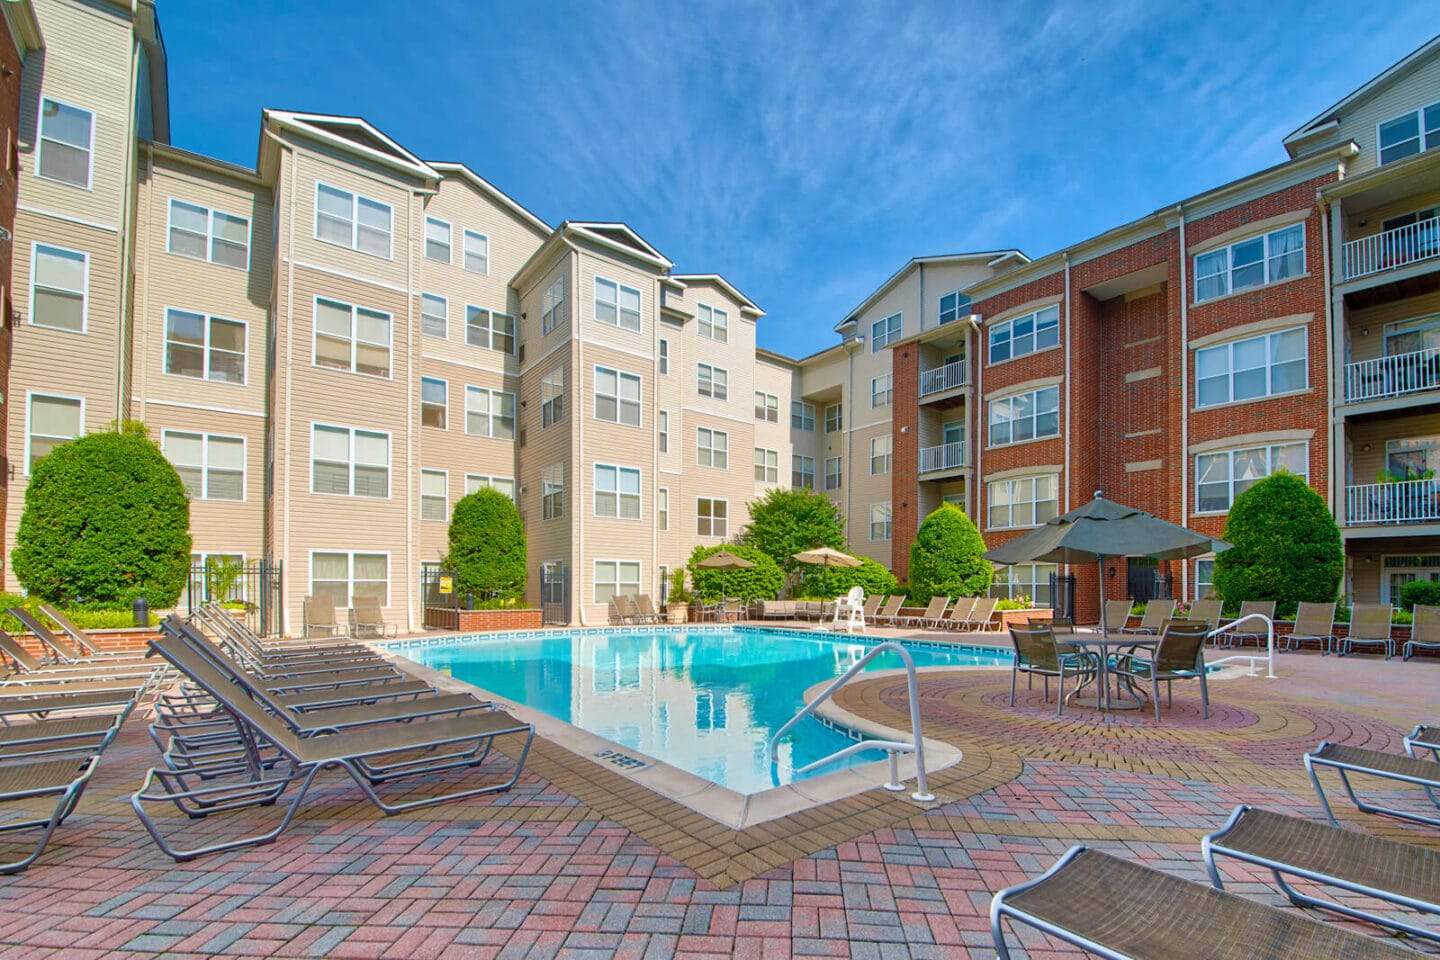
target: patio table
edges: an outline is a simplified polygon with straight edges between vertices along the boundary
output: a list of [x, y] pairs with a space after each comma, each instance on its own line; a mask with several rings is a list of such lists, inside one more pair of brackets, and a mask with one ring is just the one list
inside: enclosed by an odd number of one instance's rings
[[1139, 709], [1143, 701], [1131, 690], [1129, 694], [1132, 700], [1112, 697], [1109, 682], [1109, 662], [1111, 653], [1120, 649], [1151, 648], [1158, 647], [1160, 636], [1111, 633], [1104, 636], [1097, 634], [1078, 633], [1064, 636], [1063, 642], [1068, 642], [1080, 647], [1094, 647], [1099, 653], [1099, 667], [1096, 680], [1096, 695], [1083, 697], [1076, 696], [1090, 684], [1084, 684], [1070, 695], [1068, 700], [1083, 706], [1093, 707], [1102, 711]]

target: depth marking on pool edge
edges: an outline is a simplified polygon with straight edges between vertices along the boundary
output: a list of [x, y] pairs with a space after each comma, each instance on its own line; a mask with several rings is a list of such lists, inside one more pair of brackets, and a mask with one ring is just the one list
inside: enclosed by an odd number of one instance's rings
[[646, 761], [614, 750], [606, 749], [596, 752], [593, 756], [617, 767], [630, 770], [643, 768], [651, 765]]

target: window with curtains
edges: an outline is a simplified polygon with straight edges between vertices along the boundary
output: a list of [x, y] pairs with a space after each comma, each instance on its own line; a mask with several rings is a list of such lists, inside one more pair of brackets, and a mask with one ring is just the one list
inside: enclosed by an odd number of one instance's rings
[[420, 470], [420, 519], [426, 521], [438, 521], [443, 522], [448, 520], [448, 475], [447, 471], [429, 470]]
[[30, 321], [33, 325], [79, 333], [86, 332], [87, 319], [89, 260], [88, 254], [37, 243], [33, 246]]
[[893, 397], [893, 373], [871, 379], [872, 399], [872, 408], [890, 405]]
[[388, 433], [315, 423], [312, 427], [312, 493], [383, 499], [389, 497], [390, 437]]
[[1230, 508], [1235, 498], [1260, 480], [1283, 468], [1303, 479], [1308, 479], [1308, 443], [1300, 442], [1240, 448], [1197, 455], [1195, 459], [1196, 483], [1196, 513], [1223, 512]]
[[94, 136], [94, 114], [88, 110], [45, 97], [41, 99], [38, 153], [35, 171], [38, 177], [88, 189], [92, 183]]
[[162, 452], [175, 468], [192, 500], [243, 501], [245, 497], [245, 438], [168, 430], [162, 432]]
[[351, 607], [355, 598], [375, 599], [381, 607], [388, 606], [388, 555], [380, 553], [362, 553], [313, 551], [310, 557], [310, 595], [329, 598], [338, 610]]
[[888, 502], [870, 505], [869, 535], [870, 541], [887, 541], [891, 539], [892, 533], [892, 505]]
[[446, 339], [448, 335], [448, 303], [446, 298], [425, 292], [422, 296], [422, 303], [421, 314], [423, 335], [442, 339]]
[[451, 227], [449, 223], [433, 217], [425, 217], [425, 236], [424, 255], [428, 259], [448, 264], [451, 262]]
[[516, 493], [514, 478], [494, 476], [467, 474], [465, 478], [465, 496], [484, 488], [490, 488], [502, 493], [513, 501]]
[[1304, 389], [1308, 382], [1308, 345], [1305, 327], [1234, 341], [1196, 351], [1196, 407], [1203, 407], [1259, 398]]
[[167, 374], [243, 385], [246, 378], [246, 355], [247, 325], [243, 322], [181, 310], [166, 309], [165, 370]]
[[392, 257], [392, 209], [390, 205], [322, 183], [317, 183], [315, 236], [317, 240], [387, 259]]
[[893, 439], [891, 434], [870, 439], [870, 475], [882, 475], [890, 473], [891, 466]]
[[1059, 436], [1058, 403], [1058, 387], [1052, 386], [989, 401], [989, 442], [992, 447], [1051, 436]]
[[77, 397], [55, 396], [33, 394], [28, 397], [28, 418], [26, 438], [26, 475], [31, 473], [34, 463], [57, 447], [83, 434], [83, 399]]
[[1303, 222], [1200, 254], [1195, 257], [1195, 302], [1199, 303], [1235, 292], [1275, 282], [1302, 274], [1305, 270], [1305, 226]]
[[484, 275], [488, 275], [489, 245], [488, 237], [475, 231], [465, 230], [463, 234], [463, 262], [462, 266], [464, 270]]
[[389, 378], [391, 370], [391, 314], [324, 298], [315, 299], [314, 349], [313, 358], [314, 365], [364, 375]]
[[1042, 524], [1058, 515], [1058, 477], [1052, 474], [990, 482], [987, 486], [988, 524], [989, 528], [1027, 527]]
[[227, 213], [177, 199], [170, 200], [167, 242], [167, 252], [178, 255], [244, 270], [249, 267], [250, 222], [248, 218]]

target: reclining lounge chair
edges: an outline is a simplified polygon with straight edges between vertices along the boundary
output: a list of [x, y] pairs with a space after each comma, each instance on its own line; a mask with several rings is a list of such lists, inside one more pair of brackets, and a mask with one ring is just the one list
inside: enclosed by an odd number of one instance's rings
[[1362, 812], [1384, 814], [1440, 828], [1440, 819], [1405, 810], [1367, 802], [1360, 799], [1351, 780], [1352, 776], [1358, 774], [1420, 787], [1431, 802], [1440, 807], [1440, 764], [1407, 756], [1322, 741], [1316, 749], [1304, 755], [1304, 762], [1323, 811], [1332, 824], [1339, 826], [1318, 775], [1318, 768], [1324, 767], [1336, 770], [1349, 797]]

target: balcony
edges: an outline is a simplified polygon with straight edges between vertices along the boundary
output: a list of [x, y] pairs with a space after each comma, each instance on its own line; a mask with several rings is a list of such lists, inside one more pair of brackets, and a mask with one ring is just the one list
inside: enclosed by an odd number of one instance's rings
[[1427, 260], [1440, 258], [1440, 218], [1431, 218], [1347, 242], [1342, 247], [1341, 268], [1342, 280], [1349, 281]]
[[939, 367], [921, 372], [919, 383], [919, 394], [921, 398], [951, 390], [966, 385], [968, 381], [967, 364], [962, 361], [955, 361]]
[[1352, 403], [1393, 398], [1440, 388], [1440, 349], [1430, 348], [1424, 350], [1345, 364], [1345, 401]]
[[940, 445], [920, 448], [919, 455], [919, 471], [920, 475], [940, 471], [947, 471], [962, 468], [966, 465], [965, 442], [955, 442]]
[[1346, 527], [1364, 525], [1424, 523], [1440, 521], [1440, 482], [1424, 479], [1400, 482], [1347, 486], [1345, 523]]

